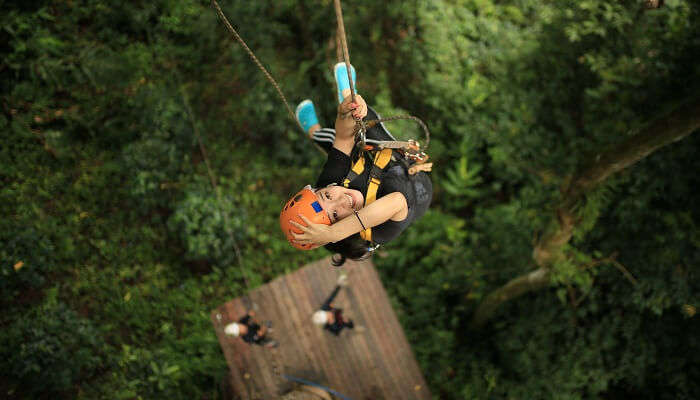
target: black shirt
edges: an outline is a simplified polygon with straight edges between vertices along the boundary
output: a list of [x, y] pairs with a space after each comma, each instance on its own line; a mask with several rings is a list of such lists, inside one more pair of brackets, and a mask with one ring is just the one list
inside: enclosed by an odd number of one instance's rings
[[[374, 242], [381, 244], [387, 243], [396, 237], [416, 219], [423, 215], [429, 206], [432, 196], [432, 185], [429, 177], [424, 171], [414, 175], [409, 175], [406, 169], [401, 163], [392, 161], [382, 175], [381, 182], [377, 194], [377, 199], [393, 192], [401, 192], [408, 203], [408, 215], [404, 220], [400, 221], [389, 220], [377, 226], [372, 228], [372, 238]], [[328, 152], [328, 158], [316, 183], [316, 187], [325, 187], [332, 183], [341, 184], [351, 168], [351, 157], [337, 149], [333, 148]], [[349, 188], [361, 191], [365, 195], [369, 172], [371, 164], [366, 162], [364, 172], [350, 183]], [[355, 156], [356, 150], [351, 154]]]
[[237, 322], [244, 325], [249, 329], [247, 333], [241, 337], [245, 342], [250, 343], [254, 343], [259, 344], [263, 340], [262, 336], [258, 335], [258, 332], [261, 328], [259, 324], [250, 321], [251, 318], [250, 315], [246, 315]]
[[345, 321], [342, 315], [342, 309], [338, 308], [332, 307], [332, 302], [339, 292], [341, 287], [340, 285], [337, 285], [329, 296], [324, 302], [321, 306], [321, 311], [329, 311], [333, 313], [334, 319], [334, 323], [330, 324], [326, 323], [323, 328], [338, 336], [341, 331], [345, 328], [353, 328], [354, 326], [353, 321]]
[[336, 308], [331, 308], [329, 311], [333, 312], [335, 322], [331, 324], [325, 324], [323, 328], [338, 336], [341, 331], [345, 328], [353, 328], [354, 325], [352, 321], [344, 321], [342, 314], [342, 309]]

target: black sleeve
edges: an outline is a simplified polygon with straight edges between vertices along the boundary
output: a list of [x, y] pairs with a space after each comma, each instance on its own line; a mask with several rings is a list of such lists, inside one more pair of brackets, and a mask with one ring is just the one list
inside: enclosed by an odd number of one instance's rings
[[328, 311], [332, 310], [331, 309], [330, 305], [338, 293], [340, 289], [340, 286], [338, 285], [331, 294], [321, 306], [321, 310]]
[[245, 316], [238, 320], [239, 323], [247, 325], [249, 320], [251, 318], [249, 314], [246, 314]]
[[316, 185], [317, 188], [325, 187], [332, 183], [342, 184], [342, 180], [347, 176], [351, 166], [351, 160], [350, 156], [333, 147], [329, 152], [327, 160], [317, 180]]

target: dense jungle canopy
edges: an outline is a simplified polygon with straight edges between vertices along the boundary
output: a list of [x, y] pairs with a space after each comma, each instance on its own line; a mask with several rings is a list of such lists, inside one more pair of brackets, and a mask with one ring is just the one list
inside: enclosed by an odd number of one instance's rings
[[[404, 234], [373, 257], [433, 394], [440, 399], [700, 399], [700, 174], [700, 96], [700, 3], [689, 0], [667, 0], [659, 9], [648, 9], [643, 0], [454, 0], [408, 1], [344, 0], [343, 5], [352, 63], [358, 68], [358, 91], [385, 116], [406, 112], [420, 117], [431, 126], [434, 194], [432, 209]], [[208, 316], [211, 309], [253, 287], [329, 254], [324, 250], [301, 252], [290, 247], [277, 227], [280, 207], [291, 193], [315, 179], [324, 159], [289, 118], [275, 91], [224, 28], [207, 0], [27, 0], [0, 2], [0, 263], [0, 398], [216, 399], [227, 367]], [[323, 122], [333, 122], [336, 104], [331, 67], [337, 61], [333, 4], [331, 0], [221, 1], [220, 5], [293, 102], [313, 98]], [[196, 133], [200, 134], [221, 193], [220, 204], [211, 185]], [[397, 123], [388, 127], [403, 138], [420, 134], [412, 123]]]

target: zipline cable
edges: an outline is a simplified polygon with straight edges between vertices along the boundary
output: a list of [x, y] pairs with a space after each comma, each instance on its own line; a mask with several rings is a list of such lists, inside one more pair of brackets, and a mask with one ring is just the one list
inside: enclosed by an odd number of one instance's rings
[[220, 18], [228, 29], [233, 35], [236, 40], [242, 45], [251, 58], [275, 88], [278, 94], [284, 103], [289, 115], [295, 124], [299, 125], [293, 112], [287, 100], [280, 87], [271, 75], [265, 68], [245, 42], [229, 22], [216, 0], [211, 0], [213, 5], [217, 12]]
[[354, 104], [355, 100], [355, 94], [354, 83], [351, 76], [350, 64], [350, 60], [346, 37], [341, 5], [339, 0], [334, 0], [335, 10], [338, 28], [338, 32], [342, 48], [343, 60], [346, 66], [346, 70], [348, 77], [351, 95], [351, 100]]

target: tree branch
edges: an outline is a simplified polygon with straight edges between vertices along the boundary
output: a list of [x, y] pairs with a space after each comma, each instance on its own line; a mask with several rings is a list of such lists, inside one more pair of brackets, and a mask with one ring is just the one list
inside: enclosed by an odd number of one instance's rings
[[[499, 305], [527, 293], [547, 286], [550, 268], [558, 260], [566, 256], [563, 251], [565, 245], [570, 241], [578, 221], [574, 212], [575, 207], [585, 193], [593, 189], [610, 176], [632, 165], [662, 147], [682, 139], [700, 129], [700, 98], [695, 98], [678, 107], [669, 113], [649, 123], [638, 132], [611, 149], [595, 157], [569, 181], [571, 183], [562, 191], [564, 195], [557, 209], [557, 214], [545, 234], [540, 237], [533, 249], [533, 259], [539, 268], [533, 272], [514, 278], [487, 296], [477, 309], [472, 320], [472, 327], [480, 327], [488, 320]], [[623, 272], [632, 283], [637, 281], [632, 278]], [[621, 265], [614, 264], [619, 270]]]
[[588, 166], [575, 176], [567, 190], [565, 202], [577, 201], [580, 195], [596, 186], [613, 174], [632, 165], [662, 147], [682, 139], [700, 128], [700, 99], [695, 99], [680, 106], [668, 114], [655, 120], [643, 128], [639, 132], [613, 148], [595, 158]]
[[490, 293], [482, 302], [475, 313], [471, 323], [473, 328], [477, 328], [483, 325], [491, 316], [498, 306], [504, 302], [528, 292], [541, 289], [549, 284], [549, 270], [544, 268], [540, 268], [536, 270], [511, 280], [506, 284]]

